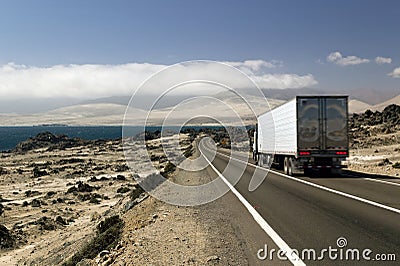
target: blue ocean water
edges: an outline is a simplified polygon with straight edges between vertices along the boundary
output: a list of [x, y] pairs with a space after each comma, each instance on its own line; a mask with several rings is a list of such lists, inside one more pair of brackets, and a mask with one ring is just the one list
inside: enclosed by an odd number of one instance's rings
[[[39, 133], [47, 131], [56, 134], [64, 134], [70, 137], [76, 137], [89, 140], [100, 139], [114, 139], [122, 137], [122, 126], [18, 126], [16, 127], [0, 127], [0, 151], [3, 151], [13, 149], [18, 143], [36, 135]], [[143, 127], [133, 127], [129, 130], [134, 134], [137, 134], [143, 131]]]
[[[26, 140], [31, 137], [33, 137], [42, 132], [46, 132], [47, 131], [57, 135], [63, 134], [71, 138], [77, 137], [83, 139], [91, 140], [100, 139], [116, 139], [122, 137], [122, 126], [57, 126], [51, 125], [49, 126], [0, 126], [0, 151], [5, 151], [13, 149], [20, 142]], [[143, 126], [129, 126], [124, 128], [125, 135], [134, 136], [142, 132], [143, 132]], [[181, 129], [189, 128], [193, 128], [197, 130], [201, 128], [220, 128], [220, 126], [185, 126]], [[181, 128], [177, 126], [171, 126], [167, 127], [164, 127], [164, 130], [178, 132]], [[162, 130], [162, 126], [147, 126], [145, 130], [151, 131]]]

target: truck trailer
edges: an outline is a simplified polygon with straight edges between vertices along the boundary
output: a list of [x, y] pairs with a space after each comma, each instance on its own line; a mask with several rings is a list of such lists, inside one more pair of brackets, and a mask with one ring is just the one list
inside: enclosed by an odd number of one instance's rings
[[297, 96], [296, 98], [272, 110], [261, 115], [257, 119], [257, 125], [254, 134], [253, 153], [253, 157], [259, 166], [268, 166], [275, 165], [284, 170], [284, 173], [289, 175], [305, 173], [306, 175], [312, 169], [318, 169], [322, 172], [329, 172], [340, 173], [341, 169], [345, 167], [341, 162], [347, 158], [349, 153], [348, 124], [348, 96]]

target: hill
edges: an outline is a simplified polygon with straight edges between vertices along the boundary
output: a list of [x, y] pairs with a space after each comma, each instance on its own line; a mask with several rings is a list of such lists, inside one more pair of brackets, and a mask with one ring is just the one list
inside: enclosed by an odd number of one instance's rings
[[[46, 124], [84, 125], [121, 125], [122, 123], [126, 108], [126, 105], [97, 103], [93, 104], [76, 105], [59, 108], [48, 112], [33, 114], [0, 114], [0, 124], [6, 126], [26, 126]], [[130, 111], [138, 121], [144, 117], [146, 112], [140, 109], [135, 109]]]
[[[281, 100], [269, 99], [267, 104], [265, 99], [249, 95], [245, 95], [245, 99], [255, 109], [251, 111], [244, 100], [233, 93], [218, 93], [213, 98], [202, 97], [189, 100], [190, 96], [185, 96], [179, 97], [173, 100], [182, 102], [181, 104], [170, 106], [169, 101], [155, 109], [151, 111], [148, 122], [150, 124], [162, 124], [165, 117], [169, 116], [169, 123], [173, 123], [180, 124], [190, 118], [202, 114], [217, 117], [223, 117], [227, 121], [234, 116], [235, 111], [247, 120], [251, 120], [254, 116], [253, 111], [257, 114], [264, 112], [268, 110], [268, 105], [272, 108], [284, 102]], [[0, 114], [0, 125], [13, 126], [51, 124], [80, 125], [121, 125], [126, 109], [126, 105], [115, 103], [100, 103], [111, 99], [105, 99], [91, 103], [81, 104], [64, 107], [41, 113], [31, 114]], [[129, 121], [125, 121], [131, 125], [141, 125], [147, 116], [148, 111], [138, 108], [129, 108]], [[200, 118], [196, 119], [202, 123], [209, 123], [211, 119]], [[126, 98], [115, 98], [115, 102], [128, 100]]]
[[392, 105], [390, 104], [400, 105], [400, 95], [397, 95], [397, 96], [379, 104], [372, 106], [371, 109], [373, 111], [380, 111], [384, 110], [387, 106]]
[[355, 99], [351, 99], [349, 102], [349, 113], [351, 114], [356, 113], [360, 113], [365, 111], [371, 108], [371, 105], [368, 104], [359, 100]]
[[[164, 118], [169, 116], [169, 123], [181, 124], [189, 118], [202, 114], [211, 117], [223, 117], [226, 121], [235, 116], [234, 112], [240, 114], [247, 124], [254, 123], [254, 114], [258, 115], [287, 101], [296, 95], [319, 94], [324, 95], [316, 90], [301, 89], [299, 90], [275, 90], [263, 91], [263, 94], [268, 96], [272, 94], [275, 96], [268, 97], [266, 102], [264, 98], [257, 96], [255, 91], [247, 90], [241, 91], [240, 96], [230, 92], [221, 92], [216, 94], [211, 97], [194, 97], [189, 95], [185, 95], [169, 98], [157, 105], [157, 109], [152, 110], [148, 123], [154, 125], [163, 123]], [[0, 114], [0, 125], [5, 126], [53, 124], [78, 125], [121, 125], [126, 109], [126, 103], [130, 99], [124, 96], [99, 99], [80, 104], [63, 107], [41, 113], [27, 114]], [[372, 106], [366, 102], [354, 98], [349, 101], [349, 113], [362, 113], [369, 109], [373, 111], [381, 111], [387, 106], [391, 104], [396, 104], [400, 105], [400, 95], [399, 95], [382, 103]], [[141, 125], [147, 116], [149, 107], [153, 104], [148, 102], [152, 97], [136, 100], [135, 108], [129, 108], [129, 121], [126, 121], [131, 125]], [[209, 123], [213, 119], [197, 117], [197, 123]], [[253, 110], [249, 109], [249, 103]]]

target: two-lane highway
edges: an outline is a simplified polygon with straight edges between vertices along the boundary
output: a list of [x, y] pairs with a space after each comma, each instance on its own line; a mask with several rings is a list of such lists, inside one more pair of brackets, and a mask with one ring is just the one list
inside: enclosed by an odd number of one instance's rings
[[[330, 248], [339, 249], [336, 240], [341, 237], [347, 239], [347, 246], [341, 247], [344, 253], [349, 249], [356, 249], [360, 251], [360, 260], [345, 260], [351, 256], [329, 260], [328, 253], [324, 254], [322, 261], [304, 259], [305, 264], [330, 264], [363, 265], [367, 263], [377, 263], [375, 255], [380, 254], [395, 254], [398, 264], [400, 259], [400, 209], [400, 187], [384, 183], [374, 182], [360, 178], [349, 179], [339, 178], [320, 179], [303, 182], [296, 181], [306, 179], [291, 178], [279, 173], [258, 168], [257, 172], [268, 173], [267, 177], [257, 189], [249, 192], [249, 185], [256, 167], [237, 160], [227, 168], [229, 157], [218, 152], [211, 164], [228, 180], [232, 176], [245, 169], [239, 181], [234, 187], [254, 208], [275, 231], [291, 248], [299, 251], [312, 249], [316, 251], [316, 257], [320, 257], [322, 250]], [[203, 155], [212, 161], [210, 147], [203, 144], [199, 146]], [[369, 262], [362, 258], [362, 251], [369, 248], [371, 252], [367, 257], [372, 258]], [[392, 261], [380, 262], [380, 264], [397, 265]], [[334, 191], [343, 192], [343, 195]]]

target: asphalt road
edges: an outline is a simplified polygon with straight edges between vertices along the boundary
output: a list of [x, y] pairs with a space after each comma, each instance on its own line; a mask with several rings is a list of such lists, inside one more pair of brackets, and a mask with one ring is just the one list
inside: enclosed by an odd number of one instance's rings
[[[305, 249], [315, 249], [317, 258], [321, 256], [321, 251], [330, 247], [338, 250], [331, 252], [332, 256], [337, 253], [338, 259], [330, 259], [327, 250], [323, 256], [323, 260], [308, 260], [306, 255], [303, 261], [308, 265], [398, 265], [400, 261], [400, 214], [395, 212], [328, 191], [285, 177], [278, 173], [269, 172], [266, 178], [256, 190], [250, 192], [248, 187], [256, 167], [236, 161], [227, 168], [228, 157], [218, 154], [211, 162], [228, 180], [244, 170], [239, 182], [234, 185], [236, 189], [256, 210], [284, 241], [293, 249], [298, 250], [300, 254]], [[361, 178], [319, 178], [299, 177], [300, 179], [340, 191], [398, 209], [400, 208], [400, 186], [368, 180]], [[379, 254], [395, 254], [397, 261], [377, 261], [377, 254], [382, 258]], [[350, 252], [346, 255], [348, 249], [359, 249], [360, 260], [353, 260]], [[341, 248], [336, 245], [339, 237], [344, 237], [347, 241], [347, 245]], [[367, 261], [362, 258], [363, 249], [370, 249], [372, 253], [366, 253], [371, 260]], [[209, 157], [210, 151], [207, 147], [199, 147], [205, 156]], [[237, 200], [231, 207], [241, 203]], [[340, 261], [340, 252], [344, 253]], [[265, 174], [265, 170], [260, 170]]]

